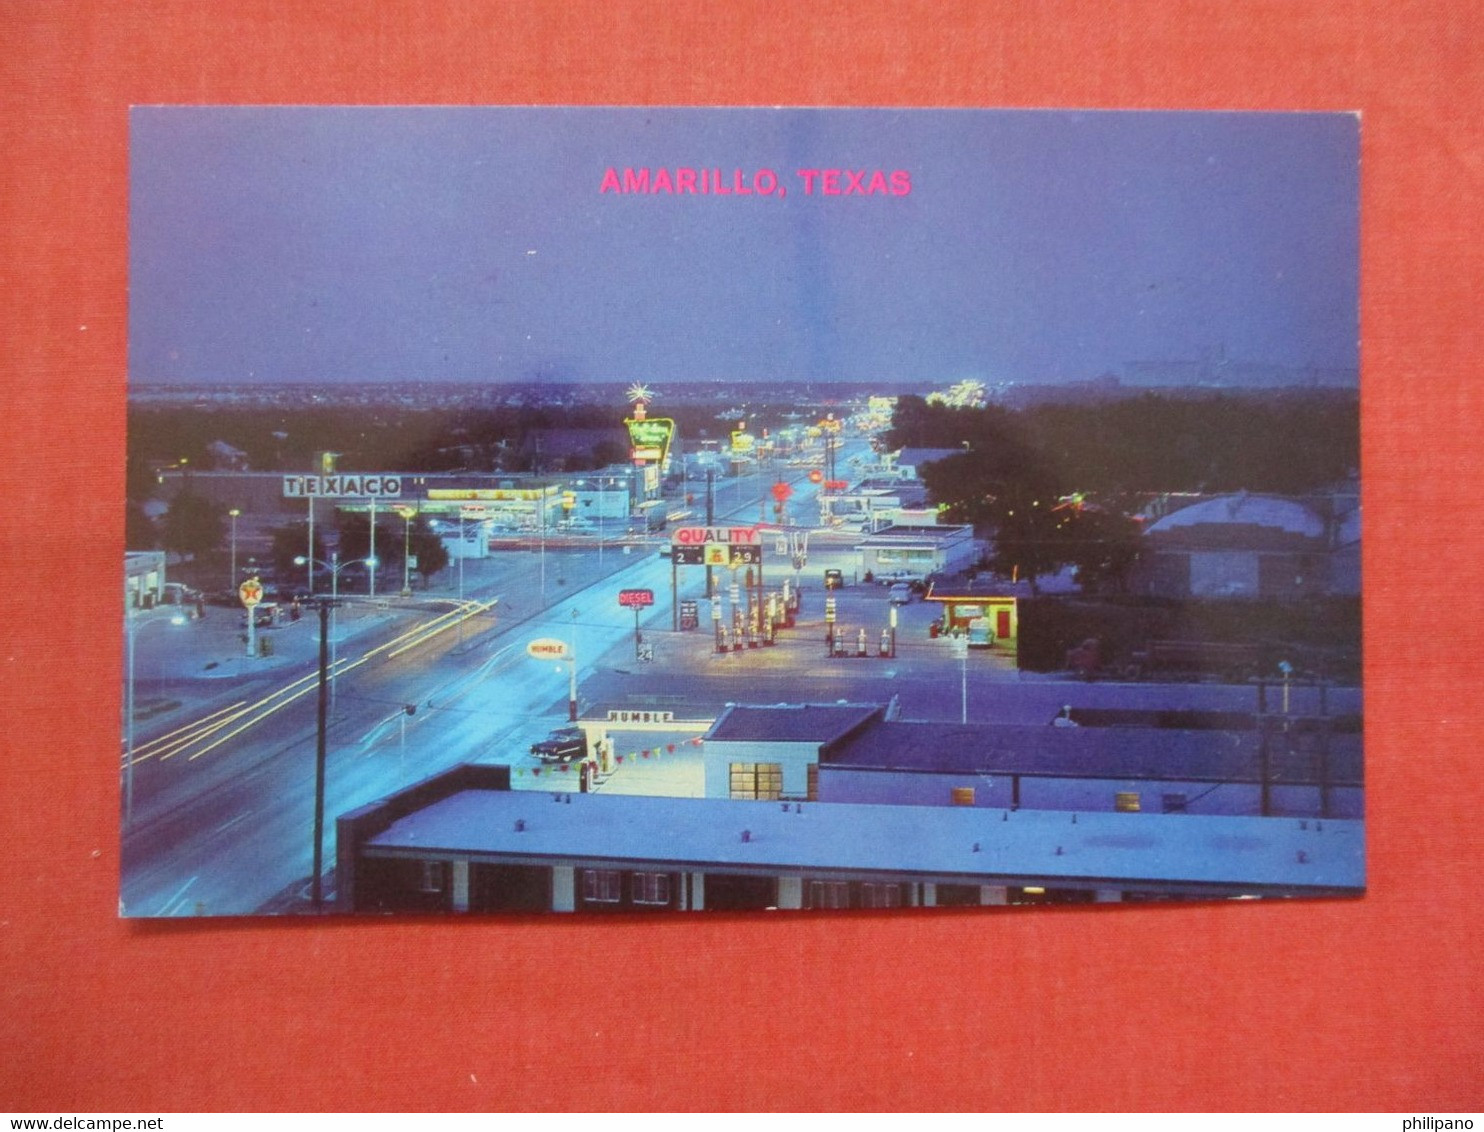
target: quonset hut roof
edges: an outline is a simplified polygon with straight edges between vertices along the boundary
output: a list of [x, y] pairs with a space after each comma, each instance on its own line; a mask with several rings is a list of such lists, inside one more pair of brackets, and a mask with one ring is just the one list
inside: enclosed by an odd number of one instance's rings
[[1270, 496], [1252, 495], [1243, 492], [1205, 500], [1180, 509], [1160, 519], [1148, 528], [1147, 534], [1170, 533], [1197, 526], [1247, 526], [1271, 529], [1307, 538], [1322, 539], [1325, 535], [1325, 524], [1322, 518], [1305, 504], [1293, 500]]

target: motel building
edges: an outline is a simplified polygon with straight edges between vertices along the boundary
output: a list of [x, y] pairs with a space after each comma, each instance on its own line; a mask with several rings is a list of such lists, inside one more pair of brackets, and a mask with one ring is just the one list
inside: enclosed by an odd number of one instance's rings
[[337, 822], [337, 912], [370, 914], [414, 911], [432, 913], [800, 910], [997, 905], [1026, 903], [1360, 895], [1364, 886], [1361, 821], [1112, 813], [654, 797], [510, 790], [510, 767], [466, 764], [342, 816]]

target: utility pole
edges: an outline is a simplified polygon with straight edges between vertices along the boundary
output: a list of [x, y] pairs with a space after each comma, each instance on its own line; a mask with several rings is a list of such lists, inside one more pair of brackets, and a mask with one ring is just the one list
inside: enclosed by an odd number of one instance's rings
[[322, 883], [323, 833], [327, 744], [328, 684], [329, 654], [329, 617], [333, 602], [322, 600], [318, 603], [320, 624], [316, 753], [313, 864], [311, 887], [311, 902], [316, 913], [322, 911], [323, 903]]

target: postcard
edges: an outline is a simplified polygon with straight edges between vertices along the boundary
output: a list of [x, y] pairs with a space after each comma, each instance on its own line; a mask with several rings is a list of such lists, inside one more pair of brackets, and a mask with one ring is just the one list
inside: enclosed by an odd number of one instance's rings
[[131, 112], [128, 460], [120, 791], [122, 916], [185, 916], [837, 911], [1361, 896], [1365, 888], [1361, 665], [1358, 258], [1359, 120], [1354, 114], [774, 109], [142, 106]]

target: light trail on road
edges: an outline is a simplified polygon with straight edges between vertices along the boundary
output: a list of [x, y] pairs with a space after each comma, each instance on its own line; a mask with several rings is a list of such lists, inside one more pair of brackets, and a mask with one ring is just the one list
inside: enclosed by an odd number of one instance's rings
[[[155, 758], [163, 762], [201, 743], [208, 744], [187, 755], [186, 762], [193, 762], [296, 702], [317, 688], [318, 670], [298, 678], [251, 703], [240, 701], [150, 742], [136, 747], [132, 763], [137, 764]], [[369, 650], [357, 658], [338, 658], [329, 673], [330, 679], [337, 679], [384, 654], [389, 660], [427, 643], [446, 631], [493, 608], [499, 599], [487, 601], [468, 601]]]

